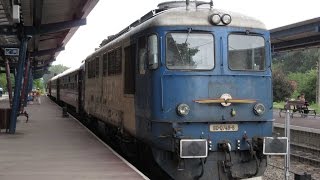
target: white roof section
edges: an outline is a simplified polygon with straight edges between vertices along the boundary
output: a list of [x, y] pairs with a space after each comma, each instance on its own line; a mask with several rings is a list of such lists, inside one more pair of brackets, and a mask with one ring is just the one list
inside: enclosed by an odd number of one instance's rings
[[215, 26], [210, 23], [209, 17], [213, 14], [218, 14], [220, 15], [225, 14], [229, 14], [232, 18], [232, 22], [226, 26], [251, 28], [266, 29], [266, 26], [260, 21], [252, 17], [242, 14], [234, 12], [223, 10], [217, 9], [201, 8], [186, 10], [186, 7], [180, 7], [178, 8], [173, 8], [160, 13], [159, 15], [155, 16], [153, 21], [149, 20], [150, 27], [151, 26], [187, 26], [191, 26], [195, 25], [200, 26]]

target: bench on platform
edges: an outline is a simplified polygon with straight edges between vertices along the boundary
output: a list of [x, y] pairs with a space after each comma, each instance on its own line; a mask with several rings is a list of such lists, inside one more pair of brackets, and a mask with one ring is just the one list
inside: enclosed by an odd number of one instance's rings
[[307, 117], [309, 113], [313, 113], [315, 118], [316, 114], [316, 113], [315, 109], [313, 109], [309, 108], [309, 104], [308, 102], [298, 101], [288, 101], [284, 108], [280, 108], [279, 115], [281, 118], [281, 113], [284, 112], [286, 112], [287, 108], [291, 113], [291, 118], [293, 118], [293, 113], [297, 113], [296, 112], [301, 114], [301, 117]]

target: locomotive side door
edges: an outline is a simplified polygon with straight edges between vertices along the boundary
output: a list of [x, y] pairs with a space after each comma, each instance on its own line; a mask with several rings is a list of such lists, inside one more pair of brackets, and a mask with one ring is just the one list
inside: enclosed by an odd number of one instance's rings
[[157, 35], [153, 34], [150, 34], [146, 36], [144, 35], [138, 38], [137, 57], [137, 65], [138, 65], [136, 73], [136, 94], [135, 101], [136, 119], [137, 123], [136, 124], [137, 128], [138, 136], [145, 138], [152, 138], [148, 136], [151, 131], [151, 120], [153, 115], [154, 95], [153, 83], [158, 83], [154, 81], [154, 69], [157, 69], [158, 65], [158, 46], [157, 41], [158, 43]]
[[135, 101], [136, 121], [136, 125], [138, 136], [143, 137], [147, 136], [148, 132], [146, 131], [148, 128], [148, 124], [150, 124], [149, 120], [151, 112], [150, 104], [149, 99], [150, 101], [150, 73], [148, 69], [146, 68], [147, 52], [147, 40], [146, 36], [142, 36], [138, 38], [137, 57], [137, 61], [136, 82], [136, 96]]

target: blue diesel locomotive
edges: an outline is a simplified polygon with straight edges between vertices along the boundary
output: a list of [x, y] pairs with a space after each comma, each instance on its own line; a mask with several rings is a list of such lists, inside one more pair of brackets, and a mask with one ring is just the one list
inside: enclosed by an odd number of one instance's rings
[[[86, 58], [84, 66], [74, 71], [53, 78], [53, 82], [49, 82], [49, 92], [54, 92], [53, 96], [61, 96], [57, 87], [63, 87], [74, 91], [73, 96], [68, 98], [68, 102], [64, 103], [82, 112], [98, 125], [102, 124], [107, 135], [115, 135], [124, 144], [130, 144], [130, 147], [138, 146], [151, 149], [153, 157], [162, 169], [174, 179], [239, 179], [262, 176], [267, 166], [267, 158], [263, 153], [263, 138], [272, 134], [272, 93], [270, 40], [269, 33], [262, 22], [241, 14], [216, 9], [212, 7], [212, 2], [208, 3], [200, 1], [192, 2], [185, 2], [177, 1], [167, 2], [159, 4], [158, 9], [153, 10], [117, 34], [108, 37], [105, 45]], [[73, 85], [56, 85], [63, 82], [69, 83], [71, 78]], [[62, 102], [64, 98], [54, 97]], [[73, 99], [74, 103], [67, 103]]]

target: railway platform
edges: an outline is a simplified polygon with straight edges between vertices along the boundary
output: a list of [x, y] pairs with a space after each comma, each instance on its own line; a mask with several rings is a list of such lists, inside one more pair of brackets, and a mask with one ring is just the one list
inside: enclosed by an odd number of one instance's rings
[[[88, 179], [92, 180], [101, 179], [111, 179], [115, 180], [120, 179], [132, 180], [149, 179], [139, 171], [90, 132], [81, 124], [76, 120], [71, 117], [63, 118], [61, 108], [45, 96], [42, 96], [42, 101], [41, 105], [36, 103], [29, 105], [26, 109], [30, 116], [28, 124], [26, 121], [26, 117], [22, 116], [18, 117], [17, 129], [15, 134], [6, 134], [3, 130], [0, 134], [0, 180], [18, 180], [22, 179], [27, 180], [55, 180]], [[0, 101], [0, 108], [7, 106], [7, 102], [3, 97]]]
[[[290, 118], [290, 122], [291, 126], [299, 127], [300, 129], [304, 129], [313, 130], [311, 129], [318, 130], [320, 131], [320, 117], [318, 116], [311, 115], [305, 116], [300, 116], [302, 115], [298, 113], [294, 113], [292, 118]], [[279, 111], [275, 109], [273, 114], [275, 121], [273, 121], [277, 124], [285, 124], [285, 113], [282, 113], [281, 118], [279, 115]]]

